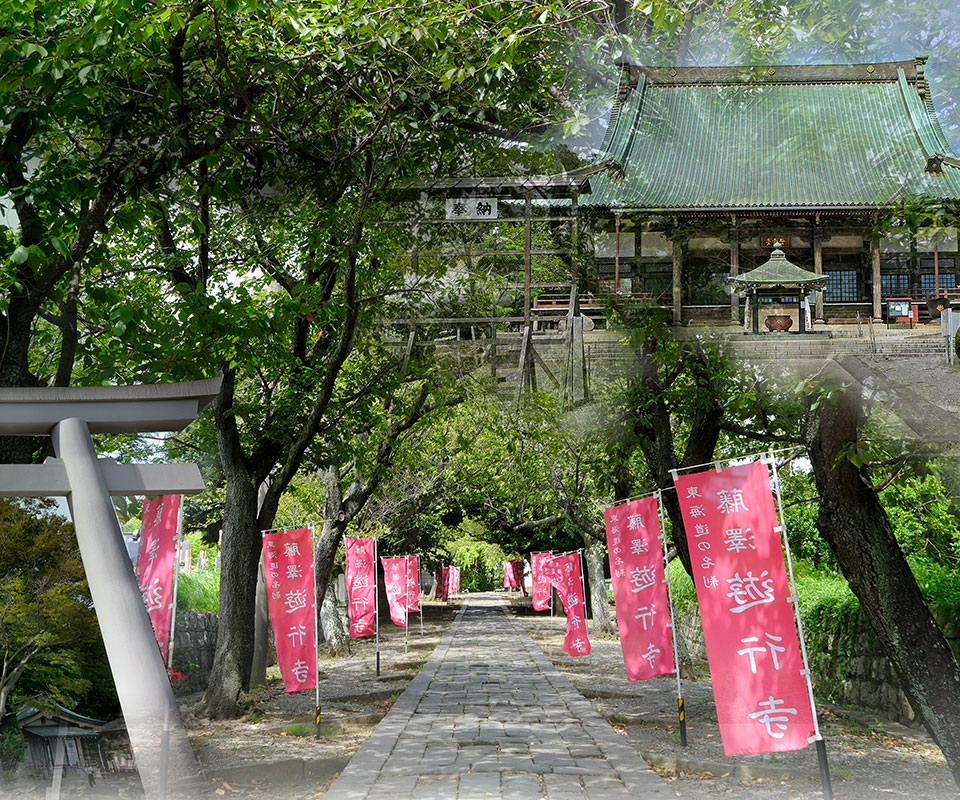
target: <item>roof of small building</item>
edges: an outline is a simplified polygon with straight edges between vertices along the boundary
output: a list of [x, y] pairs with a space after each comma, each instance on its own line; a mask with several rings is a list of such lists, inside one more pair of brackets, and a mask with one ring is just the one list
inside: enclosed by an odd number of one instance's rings
[[591, 178], [592, 193], [581, 198], [581, 204], [613, 208], [689, 211], [733, 211], [803, 209], [882, 209], [907, 197], [960, 198], [960, 161], [949, 146], [937, 119], [923, 71], [924, 58], [911, 61], [851, 65], [683, 68], [672, 69], [625, 65], [600, 159], [617, 165]]
[[61, 737], [96, 736], [105, 724], [100, 720], [80, 714], [65, 707], [58, 703], [53, 703], [51, 708], [45, 710], [30, 706], [22, 707], [17, 714], [17, 721], [23, 731], [42, 737]]
[[764, 288], [797, 288], [820, 289], [824, 288], [827, 278], [805, 269], [789, 261], [785, 256], [779, 245], [776, 245], [768, 261], [747, 272], [729, 279], [731, 283], [745, 289]]

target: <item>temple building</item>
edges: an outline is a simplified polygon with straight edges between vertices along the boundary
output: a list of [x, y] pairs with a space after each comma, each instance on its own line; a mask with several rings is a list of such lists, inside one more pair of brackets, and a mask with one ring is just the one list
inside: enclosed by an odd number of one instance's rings
[[[885, 319], [889, 298], [908, 298], [918, 305], [931, 295], [957, 297], [960, 266], [955, 218], [960, 198], [960, 160], [951, 149], [938, 122], [923, 69], [925, 58], [910, 61], [851, 65], [678, 68], [623, 65], [618, 93], [598, 162], [608, 165], [589, 177], [590, 189], [575, 199], [582, 215], [590, 216], [597, 290], [648, 300], [670, 309], [674, 322], [744, 322], [743, 301], [730, 279], [765, 264], [778, 244], [789, 262], [825, 278], [810, 295], [812, 317], [822, 323]], [[896, 211], [921, 206], [925, 209], [947, 208], [937, 227], [898, 229], [890, 224]]]

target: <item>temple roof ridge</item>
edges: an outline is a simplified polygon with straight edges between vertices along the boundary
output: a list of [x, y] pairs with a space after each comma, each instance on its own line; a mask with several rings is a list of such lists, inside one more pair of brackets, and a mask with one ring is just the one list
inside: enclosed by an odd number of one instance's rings
[[899, 71], [903, 70], [911, 81], [925, 82], [923, 71], [927, 58], [922, 55], [909, 60], [883, 61], [839, 64], [776, 64], [681, 66], [664, 65], [660, 66], [621, 62], [619, 66], [633, 77], [644, 75], [649, 83], [660, 85], [734, 85], [746, 83], [824, 83], [857, 82], [861, 83], [892, 82], [897, 80]]
[[936, 115], [924, 71], [925, 57], [910, 60], [837, 65], [766, 65], [710, 67], [677, 67], [624, 64], [600, 159], [617, 164], [617, 170], [595, 175], [584, 204], [617, 208], [713, 211], [804, 209], [858, 210], [886, 208], [907, 196], [935, 199], [960, 199], [960, 161], [947, 142]]

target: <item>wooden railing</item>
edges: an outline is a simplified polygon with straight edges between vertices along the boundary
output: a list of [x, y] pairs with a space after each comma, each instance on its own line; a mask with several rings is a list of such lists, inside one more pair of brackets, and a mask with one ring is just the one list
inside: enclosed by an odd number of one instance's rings
[[[915, 291], [905, 290], [905, 291], [882, 295], [885, 302], [888, 298], [910, 298], [912, 302], [921, 303], [926, 303], [927, 299], [934, 296], [933, 290], [925, 290]], [[937, 296], [946, 298], [952, 302], [960, 302], [960, 288], [949, 288], [940, 290]]]

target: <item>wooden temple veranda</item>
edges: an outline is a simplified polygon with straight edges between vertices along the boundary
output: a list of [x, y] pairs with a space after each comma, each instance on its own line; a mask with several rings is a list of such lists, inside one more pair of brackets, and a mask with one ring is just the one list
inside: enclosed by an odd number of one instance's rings
[[[464, 340], [480, 344], [473, 358], [489, 362], [490, 374], [530, 386], [538, 371], [576, 403], [588, 392], [590, 347], [583, 344], [583, 330], [608, 327], [611, 309], [656, 308], [674, 325], [736, 326], [747, 333], [754, 329], [744, 301], [751, 289], [735, 279], [768, 263], [774, 247], [812, 279], [754, 298], [773, 309], [809, 306], [810, 330], [850, 323], [890, 324], [888, 300], [911, 304], [925, 317], [928, 297], [960, 304], [960, 257], [955, 216], [960, 205], [960, 161], [946, 140], [933, 107], [921, 57], [910, 61], [844, 65], [679, 68], [624, 65], [600, 156], [590, 166], [557, 175], [443, 179], [408, 194], [416, 207], [412, 259], [444, 259], [449, 271], [500, 277], [498, 299], [486, 313], [457, 313], [457, 302], [428, 319], [405, 320], [435, 343], [448, 342], [462, 359]], [[937, 226], [911, 230], [894, 227], [897, 213], [912, 204], [940, 212]], [[440, 226], [446, 234], [423, 234]]]

